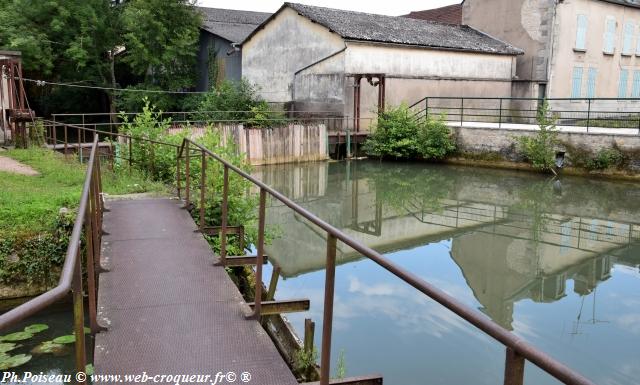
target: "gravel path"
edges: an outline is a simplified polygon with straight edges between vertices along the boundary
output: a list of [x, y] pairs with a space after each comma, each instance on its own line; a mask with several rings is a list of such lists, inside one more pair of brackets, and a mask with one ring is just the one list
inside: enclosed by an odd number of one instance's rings
[[31, 176], [38, 175], [38, 172], [32, 168], [13, 159], [5, 156], [0, 156], [0, 171], [14, 173]]

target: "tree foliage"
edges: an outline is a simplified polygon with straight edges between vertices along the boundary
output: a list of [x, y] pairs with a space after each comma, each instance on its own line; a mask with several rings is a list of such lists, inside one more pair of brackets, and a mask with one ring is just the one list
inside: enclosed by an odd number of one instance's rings
[[539, 128], [535, 136], [530, 137], [526, 136], [518, 137], [518, 147], [523, 156], [531, 163], [533, 167], [542, 171], [553, 171], [555, 166], [556, 148], [559, 142], [557, 136], [556, 117], [551, 114], [547, 101], [545, 100], [538, 110], [537, 117], [537, 121]]

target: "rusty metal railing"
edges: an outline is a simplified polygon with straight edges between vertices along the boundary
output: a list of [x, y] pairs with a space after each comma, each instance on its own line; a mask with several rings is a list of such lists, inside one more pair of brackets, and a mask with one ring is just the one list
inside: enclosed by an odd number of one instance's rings
[[[262, 269], [264, 250], [264, 229], [266, 196], [270, 195], [327, 233], [326, 270], [320, 372], [320, 385], [328, 385], [330, 377], [330, 364], [337, 241], [342, 242], [376, 263], [402, 280], [458, 315], [502, 344], [506, 347], [504, 385], [521, 385], [524, 380], [525, 359], [529, 361], [557, 379], [567, 384], [580, 385], [594, 385], [591, 381], [535, 347], [475, 310], [465, 305], [455, 298], [407, 270], [395, 264], [376, 251], [364, 245], [318, 217], [279, 192], [222, 158], [203, 146], [185, 137], [178, 151], [176, 181], [180, 189], [180, 160], [185, 157], [185, 168], [190, 162], [189, 158], [192, 148], [201, 154], [202, 170], [206, 170], [206, 157], [222, 164], [224, 169], [223, 188], [221, 242], [222, 246], [221, 259], [224, 263], [225, 250], [226, 222], [228, 198], [229, 170], [233, 172], [260, 188], [259, 217], [256, 272], [255, 306], [252, 317], [260, 318], [260, 303], [262, 299]], [[190, 184], [188, 168], [186, 174], [185, 196], [186, 204], [190, 204]], [[203, 210], [204, 194], [202, 181], [205, 177], [201, 177], [201, 192], [200, 209]]]
[[[101, 194], [102, 190], [100, 164], [98, 153], [98, 136], [96, 135], [92, 144], [84, 183], [79, 206], [70, 239], [58, 285], [52, 289], [5, 313], [0, 316], [0, 330], [6, 329], [64, 299], [71, 291], [73, 298], [74, 330], [75, 338], [75, 354], [76, 370], [84, 373], [87, 361], [84, 330], [85, 324], [83, 285], [82, 246], [86, 251], [86, 264], [83, 269], [87, 274], [87, 290], [90, 328], [93, 335], [100, 330], [97, 320], [97, 274], [100, 270], [99, 265], [101, 249], [103, 204]], [[83, 232], [85, 240], [82, 241]]]

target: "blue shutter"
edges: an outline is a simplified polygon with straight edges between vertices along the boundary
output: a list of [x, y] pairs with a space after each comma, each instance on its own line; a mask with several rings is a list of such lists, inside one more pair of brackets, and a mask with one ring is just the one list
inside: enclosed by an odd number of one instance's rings
[[604, 52], [610, 54], [614, 53], [615, 49], [616, 22], [614, 18], [607, 18], [604, 39]]
[[587, 98], [591, 98], [595, 97], [596, 81], [597, 77], [597, 69], [595, 68], [589, 68], [587, 82]]
[[586, 49], [586, 40], [587, 28], [588, 20], [586, 15], [577, 15], [577, 22], [576, 45], [576, 49], [582, 50]]
[[620, 74], [619, 80], [619, 84], [618, 97], [621, 98], [626, 98], [627, 96], [628, 71], [627, 69], [621, 69]]
[[623, 45], [622, 54], [629, 55], [633, 54], [633, 38], [635, 27], [634, 22], [626, 22], [624, 26], [624, 32]]
[[581, 94], [582, 76], [583, 72], [583, 68], [581, 67], [574, 67], [573, 71], [572, 80], [572, 90], [571, 97], [574, 98], [579, 98], [582, 96]]
[[635, 70], [633, 74], [633, 82], [632, 93], [632, 97], [636, 98], [640, 97], [640, 72], [639, 70]]

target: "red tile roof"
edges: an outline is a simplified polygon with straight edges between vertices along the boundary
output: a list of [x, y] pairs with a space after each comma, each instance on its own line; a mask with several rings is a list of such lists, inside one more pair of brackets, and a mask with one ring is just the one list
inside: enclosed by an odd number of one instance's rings
[[462, 24], [462, 4], [456, 4], [433, 9], [420, 11], [415, 11], [403, 16], [409, 18], [433, 21], [452, 24]]

